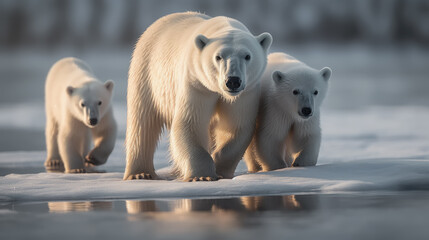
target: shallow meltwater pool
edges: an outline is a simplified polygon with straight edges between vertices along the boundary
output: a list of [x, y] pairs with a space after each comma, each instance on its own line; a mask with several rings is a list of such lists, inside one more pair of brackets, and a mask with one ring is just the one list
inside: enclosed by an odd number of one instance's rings
[[353, 239], [426, 239], [429, 234], [429, 192], [379, 192], [335, 194], [313, 194], [274, 196], [247, 196], [235, 198], [195, 199], [126, 200], [59, 202], [0, 202], [0, 239], [180, 239]]

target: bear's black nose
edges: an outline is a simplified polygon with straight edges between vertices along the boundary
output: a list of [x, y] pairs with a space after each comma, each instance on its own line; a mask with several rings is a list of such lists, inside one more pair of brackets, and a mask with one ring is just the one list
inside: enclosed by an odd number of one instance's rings
[[240, 78], [235, 76], [229, 76], [227, 80], [226, 85], [231, 91], [235, 91], [241, 86], [241, 82], [242, 82]]
[[304, 116], [308, 116], [311, 115], [312, 111], [312, 109], [308, 107], [303, 107], [301, 111]]
[[96, 125], [98, 121], [97, 118], [91, 118], [90, 121], [90, 125], [92, 125], [92, 126]]

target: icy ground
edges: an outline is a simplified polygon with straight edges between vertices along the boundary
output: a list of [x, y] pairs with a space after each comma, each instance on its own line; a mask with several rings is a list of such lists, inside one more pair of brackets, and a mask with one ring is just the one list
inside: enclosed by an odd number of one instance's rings
[[[388, 191], [429, 190], [429, 123], [429, 108], [417, 107], [374, 107], [363, 110], [356, 110], [352, 112], [326, 110], [323, 115], [323, 142], [317, 167], [291, 168], [266, 173], [247, 174], [245, 165], [241, 163], [237, 170], [236, 177], [231, 180], [221, 180], [217, 182], [187, 183], [172, 180], [144, 181], [122, 181], [124, 165], [123, 139], [118, 139], [117, 146], [107, 164], [98, 168], [106, 173], [75, 174], [46, 173], [42, 167], [46, 152], [5, 152], [0, 154], [0, 201], [55, 201], [117, 199], [193, 198], [242, 196], [247, 195], [271, 195], [305, 193], [329, 193], [365, 191]], [[167, 138], [164, 138], [159, 147], [155, 159], [156, 167], [162, 176], [168, 177], [169, 170]]]

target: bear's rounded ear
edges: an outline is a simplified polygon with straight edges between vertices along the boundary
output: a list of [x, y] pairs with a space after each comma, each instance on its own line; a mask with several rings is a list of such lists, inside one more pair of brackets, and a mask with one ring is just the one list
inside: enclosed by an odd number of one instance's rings
[[209, 39], [203, 35], [199, 34], [201, 35], [198, 35], [195, 39], [195, 43], [198, 49], [201, 50], [206, 46], [209, 41]]
[[321, 69], [320, 72], [321, 75], [325, 81], [328, 81], [330, 79], [332, 72], [332, 71], [329, 67], [325, 67]]
[[265, 52], [269, 52], [268, 51], [272, 43], [273, 39], [270, 33], [265, 32], [256, 37], [257, 40], [264, 50]]
[[274, 71], [272, 75], [272, 79], [277, 83], [279, 83], [285, 81], [286, 79], [285, 75], [282, 72], [278, 71]]
[[109, 92], [112, 92], [114, 86], [114, 82], [111, 80], [107, 80], [104, 84], [104, 85]]
[[70, 96], [73, 94], [74, 90], [75, 89], [71, 86], [68, 86], [66, 89], [67, 94]]

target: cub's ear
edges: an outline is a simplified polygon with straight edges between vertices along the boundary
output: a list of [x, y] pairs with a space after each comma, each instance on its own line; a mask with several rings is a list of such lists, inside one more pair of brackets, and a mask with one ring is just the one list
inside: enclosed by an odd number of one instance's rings
[[67, 94], [70, 96], [73, 94], [74, 90], [75, 89], [71, 86], [68, 86], [66, 89]]
[[201, 50], [206, 46], [209, 41], [209, 39], [203, 35], [199, 34], [201, 35], [198, 35], [195, 39], [195, 43], [198, 49]]
[[257, 40], [264, 50], [265, 52], [269, 52], [268, 51], [272, 43], [273, 39], [270, 33], [264, 32], [266, 33], [263, 33], [258, 36], [256, 36], [256, 40]]
[[286, 78], [285, 74], [279, 71], [275, 71], [274, 73], [273, 71], [272, 78], [275, 82], [276, 83], [280, 83], [285, 81], [286, 79]]
[[111, 80], [107, 80], [104, 84], [104, 85], [109, 92], [112, 92], [114, 86], [114, 82]]
[[332, 71], [329, 67], [325, 67], [321, 69], [320, 72], [321, 75], [325, 81], [328, 81], [330, 79], [332, 72]]
[[104, 85], [109, 92], [112, 92], [113, 88], [114, 85], [115, 87], [115, 85], [112, 80], [107, 80], [104, 84]]

